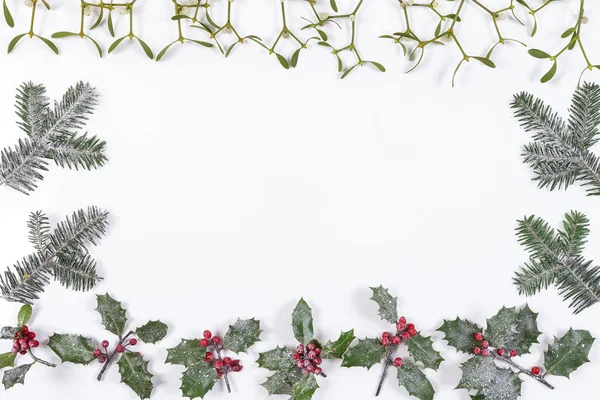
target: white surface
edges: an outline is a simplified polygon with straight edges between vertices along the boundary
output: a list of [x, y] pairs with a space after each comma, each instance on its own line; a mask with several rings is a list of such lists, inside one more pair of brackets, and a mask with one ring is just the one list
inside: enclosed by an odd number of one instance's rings
[[[428, 335], [445, 319], [461, 315], [482, 323], [501, 307], [529, 303], [538, 313], [544, 342], [574, 326], [600, 336], [599, 305], [575, 317], [552, 290], [530, 299], [519, 297], [511, 283], [513, 272], [527, 257], [514, 238], [515, 220], [533, 212], [558, 225], [564, 212], [576, 208], [591, 217], [592, 232], [585, 256], [600, 259], [600, 211], [597, 198], [586, 198], [581, 188], [553, 193], [537, 189], [518, 154], [530, 137], [520, 130], [508, 106], [514, 92], [531, 90], [565, 113], [581, 67], [580, 55], [574, 52], [561, 61], [558, 78], [547, 86], [537, 83], [547, 66], [531, 58], [514, 44], [498, 49], [496, 71], [471, 62], [460, 72], [455, 90], [450, 87], [451, 74], [459, 53], [451, 45], [429, 52], [421, 68], [405, 76], [408, 63], [391, 43], [375, 38], [401, 27], [399, 9], [392, 1], [369, 1], [359, 19], [361, 52], [389, 67], [385, 75], [369, 68], [358, 69], [346, 81], [337, 80], [334, 58], [318, 45], [301, 55], [299, 68], [287, 72], [255, 45], [240, 46], [227, 61], [211, 50], [189, 45], [173, 48], [163, 63], [149, 62], [136, 44], [125, 43], [115, 54], [99, 60], [89, 42], [57, 39], [62, 55], [55, 58], [41, 42], [24, 40], [10, 57], [0, 51], [0, 147], [15, 144], [21, 133], [14, 123], [13, 98], [17, 86], [26, 79], [45, 83], [53, 99], [79, 79], [92, 82], [102, 96], [88, 129], [108, 142], [109, 164], [98, 172], [76, 172], [53, 167], [30, 198], [0, 187], [0, 264], [6, 266], [30, 252], [25, 221], [30, 210], [45, 209], [54, 222], [78, 208], [95, 204], [111, 211], [109, 236], [93, 251], [105, 280], [95, 292], [109, 292], [126, 305], [133, 325], [158, 317], [171, 325], [171, 335], [157, 346], [144, 346], [142, 351], [150, 356], [156, 385], [153, 400], [179, 399], [180, 368], [163, 364], [167, 348], [208, 328], [222, 333], [237, 317], [259, 317], [265, 330], [263, 341], [243, 357], [244, 372], [233, 377], [234, 394], [229, 398], [220, 385], [207, 399], [266, 399], [266, 391], [259, 385], [267, 374], [254, 363], [258, 353], [280, 344], [295, 345], [289, 324], [294, 303], [303, 295], [313, 308], [319, 338], [328, 339], [353, 326], [358, 336], [376, 335], [388, 327], [378, 317], [367, 286], [383, 284], [399, 297], [399, 310]], [[54, 370], [33, 367], [25, 385], [1, 394], [6, 399], [135, 399], [133, 392], [120, 383], [114, 366], [101, 384], [94, 380], [100, 366], [81, 367], [66, 363]], [[33, 326], [43, 340], [54, 331], [80, 333], [115, 340], [104, 332], [95, 309], [94, 293], [73, 293], [53, 283], [36, 305]], [[551, 378], [558, 389], [553, 392], [530, 380], [523, 385], [523, 399], [588, 399], [595, 396], [600, 363], [600, 345], [595, 345], [588, 364], [569, 379]], [[325, 364], [330, 377], [321, 381], [315, 400], [371, 398], [381, 369], [339, 369], [337, 363]], [[140, 35], [158, 52], [176, 33], [169, 2], [150, 1], [140, 7], [136, 22]], [[278, 1], [257, 0], [235, 2], [240, 30], [261, 35], [269, 43], [277, 32]], [[577, 0], [554, 6], [541, 19], [541, 35], [531, 42], [542, 48], [558, 48], [557, 36], [576, 15]], [[456, 355], [439, 340], [436, 346], [448, 360], [437, 373], [431, 373], [439, 400], [468, 400], [466, 391], [452, 391], [460, 378]], [[60, 0], [50, 14], [40, 8], [38, 28], [43, 35], [78, 26], [78, 6]], [[480, 12], [469, 6], [461, 34], [472, 52], [484, 53], [494, 34], [491, 25], [478, 22]], [[0, 27], [2, 46], [27, 25], [29, 9], [9, 0], [19, 28]], [[587, 39], [590, 55], [598, 61], [600, 54], [590, 32], [597, 29], [600, 7], [590, 0]], [[380, 399], [409, 398], [390, 377]], [[11, 324], [19, 307], [1, 302], [1, 324]], [[303, 2], [292, 2], [294, 19], [309, 15]], [[527, 38], [515, 22], [504, 22], [515, 38]], [[111, 42], [105, 30], [95, 33], [106, 49]], [[540, 361], [539, 350], [522, 362], [528, 366]]]

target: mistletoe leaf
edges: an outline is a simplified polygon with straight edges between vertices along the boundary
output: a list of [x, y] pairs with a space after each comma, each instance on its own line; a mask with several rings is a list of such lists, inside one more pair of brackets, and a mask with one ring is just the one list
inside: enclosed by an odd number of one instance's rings
[[385, 357], [386, 349], [381, 343], [379, 339], [374, 339], [366, 338], [366, 339], [358, 341], [357, 345], [347, 350], [343, 357], [341, 367], [364, 367], [369, 369], [374, 365], [380, 362]]
[[6, 0], [3, 0], [3, 12], [7, 25], [12, 28], [14, 27], [14, 20], [6, 3]]
[[163, 339], [167, 334], [168, 330], [168, 326], [161, 321], [157, 320], [158, 321], [149, 321], [144, 325], [136, 329], [136, 334], [142, 341], [146, 343], [153, 344]]
[[18, 327], [23, 327], [23, 325], [27, 324], [29, 321], [32, 315], [32, 306], [28, 304], [26, 304], [21, 307], [18, 313], [17, 319], [18, 325]]
[[279, 371], [267, 378], [267, 380], [261, 385], [268, 391], [269, 395], [286, 395], [293, 396], [293, 387], [303, 376], [301, 370], [297, 368], [293, 368], [289, 371], [283, 370]]
[[435, 370], [439, 368], [440, 363], [444, 360], [441, 356], [440, 353], [433, 349], [431, 337], [422, 336], [420, 333], [410, 339], [407, 343], [408, 350], [414, 360], [422, 363], [425, 368], [429, 368]]
[[370, 287], [374, 295], [370, 298], [374, 301], [379, 305], [379, 310], [378, 312], [381, 318], [382, 319], [394, 324], [398, 321], [397, 304], [397, 297], [392, 297], [389, 293], [387, 289], [380, 286], [378, 287]]
[[189, 397], [191, 400], [198, 397], [203, 398], [214, 386], [218, 380], [218, 376], [215, 368], [207, 362], [202, 361], [188, 367], [188, 369], [183, 373], [182, 380], [181, 389], [184, 397]]
[[487, 328], [485, 332], [485, 336], [492, 346], [510, 350], [516, 350], [521, 354], [528, 354], [533, 343], [538, 343], [537, 339], [541, 334], [537, 327], [537, 314], [532, 311], [527, 305], [522, 309], [518, 311], [515, 307], [509, 308], [503, 307], [495, 316], [487, 320]]
[[87, 365], [95, 359], [93, 352], [95, 348], [93, 341], [89, 338], [84, 337], [80, 335], [66, 334], [58, 334], [54, 333], [49, 339], [48, 345], [61, 360], [63, 362], [69, 362], [77, 364]]
[[0, 369], [8, 367], [14, 367], [14, 363], [16, 359], [16, 354], [14, 354], [10, 352], [6, 353], [0, 354]]
[[204, 359], [206, 352], [206, 348], [200, 347], [198, 339], [182, 339], [180, 343], [176, 347], [167, 349], [168, 354], [165, 363], [181, 365], [188, 367], [201, 361]]
[[302, 344], [308, 344], [313, 339], [314, 335], [313, 321], [312, 310], [303, 298], [301, 298], [294, 310], [292, 314], [292, 327], [295, 338]]
[[25, 377], [27, 373], [33, 364], [25, 364], [18, 367], [5, 371], [3, 377], [2, 382], [6, 390], [11, 388], [17, 384], [24, 384]]
[[421, 400], [432, 400], [435, 394], [435, 390], [423, 372], [417, 366], [404, 366], [397, 369], [398, 384], [405, 387], [409, 394]]
[[0, 339], [14, 339], [14, 335], [19, 331], [19, 328], [13, 327], [2, 327], [0, 331]]
[[253, 319], [242, 320], [238, 318], [237, 322], [233, 325], [230, 325], [228, 330], [224, 337], [224, 344], [227, 349], [237, 353], [247, 353], [248, 349], [260, 340], [260, 335], [262, 331], [260, 328], [260, 321]]
[[290, 350], [284, 347], [278, 347], [274, 349], [266, 352], [260, 353], [257, 362], [260, 367], [265, 368], [271, 371], [289, 370], [294, 367], [293, 356], [294, 353]]
[[149, 373], [147, 369], [148, 361], [146, 361], [135, 353], [124, 353], [118, 361], [119, 371], [121, 378], [121, 382], [129, 386], [142, 400], [150, 397], [153, 388], [152, 379], [153, 375]]
[[120, 337], [124, 330], [127, 321], [126, 314], [126, 310], [122, 308], [121, 303], [113, 299], [107, 294], [103, 295], [97, 295], [97, 302], [98, 304], [96, 310], [100, 315], [102, 319], [102, 323], [108, 331]]
[[329, 340], [323, 349], [321, 354], [321, 358], [328, 359], [334, 358], [341, 359], [355, 338], [354, 333], [354, 329], [346, 332], [342, 332], [339, 338], [333, 342]]
[[457, 317], [456, 320], [451, 321], [445, 320], [441, 327], [436, 330], [445, 333], [444, 339], [448, 342], [449, 346], [455, 347], [458, 351], [466, 353], [471, 353], [472, 349], [480, 345], [480, 343], [476, 341], [474, 337], [475, 333], [480, 332], [481, 328], [467, 320], [463, 320]]
[[510, 369], [503, 369], [496, 366], [491, 357], [476, 356], [465, 362], [462, 366], [463, 375], [456, 389], [476, 390], [478, 395], [487, 400], [516, 400], [520, 397], [522, 380]]
[[588, 357], [591, 347], [595, 340], [591, 335], [589, 331], [583, 330], [573, 330], [572, 328], [562, 337], [556, 339], [554, 343], [550, 345], [545, 355], [545, 361], [546, 373], [554, 375], [568, 377], [570, 374], [589, 361]]
[[314, 374], [308, 374], [303, 376], [300, 380], [293, 385], [293, 392], [290, 400], [310, 400], [316, 391], [319, 387]]

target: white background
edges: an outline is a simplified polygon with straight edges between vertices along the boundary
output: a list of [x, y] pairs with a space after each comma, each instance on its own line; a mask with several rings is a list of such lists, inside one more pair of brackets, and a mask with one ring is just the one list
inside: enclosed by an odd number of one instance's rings
[[[456, 88], [450, 88], [451, 73], [460, 56], [453, 44], [428, 52], [422, 67], [407, 75], [408, 64], [397, 46], [376, 37], [402, 28], [400, 8], [392, 0], [367, 0], [359, 19], [359, 46], [365, 58], [381, 61], [389, 70], [385, 74], [365, 66], [339, 81], [334, 57], [318, 45], [301, 54], [299, 68], [288, 72], [256, 45], [239, 46], [227, 60], [216, 52], [191, 44], [173, 47], [161, 63], [149, 61], [136, 43], [123, 43], [116, 53], [100, 60], [90, 42], [73, 39], [56, 40], [62, 54], [57, 58], [40, 41], [24, 39], [10, 56], [0, 52], [0, 147], [13, 145], [23, 133], [16, 127], [13, 105], [15, 88], [27, 79], [46, 84], [51, 98], [58, 98], [68, 86], [81, 79], [95, 85], [102, 98], [87, 128], [107, 141], [109, 164], [97, 172], [75, 172], [53, 166], [36, 192], [28, 197], [0, 187], [0, 264], [9, 265], [31, 251], [25, 222], [30, 211], [45, 209], [54, 222], [78, 208], [94, 204], [111, 211], [109, 234], [93, 252], [105, 281], [92, 293], [73, 293], [54, 283], [36, 304], [32, 326], [44, 341], [53, 331], [78, 333], [115, 341], [102, 329], [93, 294], [108, 292], [126, 305], [132, 328], [157, 317], [171, 325], [170, 335], [158, 345], [139, 346], [150, 359], [155, 385], [153, 400], [179, 399], [180, 367], [163, 364], [167, 348], [176, 345], [181, 337], [198, 337], [205, 328], [222, 333], [237, 317], [261, 319], [264, 330], [263, 341], [242, 357], [246, 369], [232, 378], [235, 393], [229, 398], [220, 385], [206, 398], [266, 399], [266, 391], [259, 385], [267, 374], [254, 363], [258, 353], [280, 344], [295, 345], [290, 326], [292, 308], [302, 295], [313, 307], [318, 337], [325, 341], [352, 327], [360, 337], [377, 335], [389, 327], [377, 317], [368, 286], [383, 284], [399, 297], [399, 309], [428, 336], [446, 319], [463, 316], [482, 323], [501, 307], [527, 303], [539, 313], [543, 345], [572, 326], [600, 335], [599, 305], [575, 317], [552, 289], [530, 299], [520, 298], [511, 282], [514, 270], [527, 258], [514, 236], [515, 220], [534, 212], [556, 226], [569, 209], [581, 210], [592, 219], [592, 232], [585, 256], [599, 259], [600, 211], [597, 198], [587, 198], [579, 186], [559, 193], [537, 189], [519, 155], [529, 136], [519, 128], [508, 106], [514, 93], [531, 90], [565, 114], [583, 62], [575, 51], [561, 59], [559, 72], [552, 84], [540, 85], [539, 78], [550, 65], [531, 58], [518, 44], [500, 47], [496, 55], [497, 71], [472, 61], [459, 73]], [[85, 367], [65, 363], [54, 370], [34, 366], [23, 385], [1, 394], [6, 399], [136, 399], [135, 394], [119, 382], [117, 367], [112, 367], [102, 383], [95, 382], [99, 364]], [[523, 386], [523, 399], [587, 399], [597, 396], [597, 377], [600, 372], [600, 345], [595, 345], [588, 363], [569, 379], [552, 377], [555, 392], [529, 380]], [[363, 399], [372, 397], [381, 369], [341, 369], [328, 362], [315, 399]], [[138, 32], [156, 51], [177, 36], [170, 1], [142, 1], [135, 19]], [[270, 43], [277, 34], [278, 3], [273, 0], [239, 0], [234, 20], [242, 32], [258, 34]], [[552, 6], [540, 17], [540, 34], [529, 43], [548, 50], [559, 49], [558, 36], [575, 20], [578, 0]], [[460, 378], [459, 357], [440, 340], [435, 344], [447, 360], [438, 373], [428, 373], [437, 391], [436, 400], [468, 400], [467, 391], [453, 391]], [[458, 31], [470, 52], [484, 54], [494, 39], [492, 24], [471, 4]], [[77, 2], [59, 0], [50, 14], [39, 6], [37, 28], [42, 35], [78, 28]], [[28, 26], [29, 10], [20, 2], [9, 0], [18, 28], [0, 27], [2, 47]], [[600, 6], [589, 0], [589, 25], [585, 27], [589, 53], [598, 63], [600, 52], [593, 31], [598, 29]], [[292, 1], [290, 12], [293, 27], [301, 24], [299, 16], [311, 16], [304, 1]], [[380, 399], [409, 398], [390, 377]], [[12, 324], [19, 306], [1, 302], [1, 325]], [[524, 29], [509, 19], [500, 24], [515, 38], [529, 40]], [[422, 12], [414, 24], [423, 31], [432, 32], [431, 19]], [[528, 367], [541, 362], [540, 346], [521, 362]], [[112, 42], [104, 28], [93, 34], [106, 48]], [[117, 29], [124, 34], [125, 20], [117, 17]], [[225, 4], [215, 1], [216, 18]], [[494, 8], [509, 2], [487, 1]], [[51, 353], [42, 349], [43, 356], [56, 361]], [[0, 351], [8, 351], [10, 342], [4, 342]], [[195, 39], [207, 39], [194, 30]]]

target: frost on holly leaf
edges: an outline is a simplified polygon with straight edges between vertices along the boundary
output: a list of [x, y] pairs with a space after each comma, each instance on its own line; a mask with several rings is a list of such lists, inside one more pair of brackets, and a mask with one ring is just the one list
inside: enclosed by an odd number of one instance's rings
[[433, 400], [435, 394], [435, 390], [425, 375], [418, 367], [405, 365], [397, 369], [398, 384], [405, 387], [409, 394], [421, 400]]
[[314, 338], [313, 318], [311, 309], [304, 299], [301, 299], [296, 306], [292, 314], [292, 327], [295, 338], [302, 344], [307, 344]]
[[516, 350], [521, 354], [528, 354], [530, 348], [533, 344], [538, 343], [537, 339], [541, 334], [537, 327], [537, 318], [538, 314], [533, 312], [527, 305], [518, 311], [516, 307], [508, 308], [504, 307], [493, 317], [487, 320], [487, 328], [484, 335], [491, 345], [497, 348], [510, 349]]
[[11, 388], [17, 384], [24, 384], [25, 378], [26, 375], [33, 364], [25, 364], [18, 367], [4, 371], [2, 382], [4, 386], [5, 390]]
[[379, 339], [374, 339], [366, 338], [358, 341], [357, 345], [347, 350], [347, 351], [344, 355], [342, 363], [342, 367], [364, 367], [369, 369], [376, 364], [380, 363], [386, 354], [386, 350]]
[[379, 305], [379, 309], [378, 313], [382, 319], [394, 324], [398, 321], [397, 302], [397, 297], [390, 296], [388, 289], [378, 286], [380, 287], [371, 287], [373, 294], [371, 298], [374, 301]]
[[146, 361], [140, 356], [134, 353], [124, 353], [118, 361], [119, 371], [121, 377], [121, 381], [130, 387], [142, 400], [150, 397], [153, 388], [152, 379], [152, 375], [147, 371], [148, 361]]
[[474, 339], [474, 334], [480, 331], [481, 328], [467, 320], [463, 320], [457, 317], [456, 320], [451, 321], [445, 320], [441, 327], [436, 330], [445, 333], [444, 339], [447, 341], [450, 346], [454, 347], [459, 351], [466, 353], [471, 353], [474, 347], [479, 346], [479, 343]]
[[548, 374], [567, 377], [581, 366], [589, 361], [588, 356], [595, 339], [591, 335], [589, 331], [581, 330], [573, 330], [572, 328], [562, 337], [556, 339], [554, 343], [550, 345], [545, 355], [545, 366]]
[[68, 362], [79, 364], [87, 365], [95, 359], [93, 353], [95, 346], [90, 338], [87, 338], [80, 335], [66, 334], [58, 334], [54, 333], [49, 339], [48, 345], [57, 355], [63, 363]]
[[0, 330], [0, 339], [13, 339], [16, 332], [17, 333], [18, 332], [19, 328], [15, 327], [2, 327]]
[[291, 369], [294, 365], [293, 358], [292, 360], [293, 352], [285, 347], [278, 347], [274, 349], [266, 352], [260, 353], [257, 362], [260, 367], [267, 369], [271, 371], [275, 371]]
[[174, 348], [167, 349], [168, 354], [165, 363], [181, 365], [188, 367], [203, 360], [207, 349], [201, 347], [196, 339], [182, 339], [180, 343]]
[[150, 321], [144, 325], [136, 329], [136, 334], [142, 341], [146, 343], [153, 344], [163, 339], [167, 334], [168, 330], [168, 326], [162, 322], [157, 320], [158, 321]]
[[478, 396], [482, 399], [489, 400], [517, 400], [521, 392], [521, 381], [517, 375], [509, 369], [498, 368], [492, 358], [478, 356], [470, 359], [462, 365], [462, 377], [456, 389], [465, 389], [471, 391], [476, 391]]
[[415, 361], [422, 363], [425, 368], [429, 368], [435, 370], [437, 370], [444, 359], [441, 357], [440, 353], [433, 349], [433, 343], [430, 337], [422, 336], [420, 333], [412, 338], [407, 342], [408, 351]]
[[267, 390], [270, 395], [287, 395], [291, 396], [293, 393], [294, 386], [303, 376], [300, 370], [296, 368], [292, 368], [288, 370], [281, 370], [270, 376], [267, 379], [262, 385]]
[[126, 314], [126, 310], [121, 305], [121, 303], [115, 300], [107, 294], [103, 295], [97, 295], [97, 302], [98, 304], [96, 310], [101, 316], [103, 324], [108, 331], [118, 336], [120, 336], [123, 332], [127, 321]]
[[303, 376], [300, 380], [293, 385], [293, 392], [290, 400], [310, 400], [316, 391], [319, 387], [316, 379], [313, 374], [308, 374]]
[[339, 338], [335, 341], [328, 341], [324, 347], [322, 353], [322, 358], [329, 359], [334, 358], [341, 359], [355, 338], [354, 333], [354, 329], [346, 332], [342, 332]]
[[236, 353], [246, 353], [248, 349], [260, 340], [260, 335], [262, 331], [260, 327], [260, 322], [254, 318], [245, 320], [238, 319], [234, 325], [230, 325], [228, 330], [224, 337], [224, 343], [226, 348]]
[[209, 363], [202, 361], [191, 365], [190, 365], [184, 373], [181, 379], [182, 382], [181, 389], [183, 396], [192, 399], [199, 397], [202, 398], [211, 390], [218, 381], [218, 377], [216, 369]]

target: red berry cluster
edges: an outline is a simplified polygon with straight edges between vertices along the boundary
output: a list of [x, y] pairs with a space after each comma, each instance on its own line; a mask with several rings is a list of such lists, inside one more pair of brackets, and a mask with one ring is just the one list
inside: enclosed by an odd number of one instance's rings
[[302, 370], [303, 374], [307, 374], [312, 373], [316, 375], [322, 375], [323, 373], [322, 369], [320, 366], [322, 363], [322, 358], [320, 357], [322, 350], [312, 343], [310, 343], [305, 346], [302, 344], [298, 345], [297, 349], [293, 356], [294, 361], [296, 362], [296, 366]]
[[[473, 353], [477, 355], [488, 356], [490, 355], [490, 343], [486, 340], [481, 332], [477, 332], [474, 336], [476, 341], [480, 342], [480, 346], [474, 347]], [[517, 350], [511, 350], [508, 353], [506, 349], [499, 348], [495, 350], [497, 355], [501, 357], [505, 357], [509, 358], [516, 357], [518, 354]]]
[[36, 335], [35, 332], [29, 330], [28, 326], [24, 325], [20, 330], [15, 333], [13, 342], [13, 346], [11, 351], [14, 355], [18, 353], [22, 355], [26, 355], [30, 348], [35, 348], [39, 346], [39, 342], [35, 339]]
[[233, 359], [230, 357], [221, 358], [220, 352], [222, 348], [220, 345], [222, 343], [222, 339], [218, 336], [213, 336], [211, 331], [207, 330], [203, 332], [203, 337], [200, 341], [200, 346], [206, 348], [212, 344], [216, 350], [217, 358], [216, 360], [214, 355], [211, 351], [206, 352], [204, 361], [208, 363], [212, 363], [217, 372], [219, 379], [224, 375], [230, 372], [239, 372], [243, 369], [243, 365], [241, 365], [239, 359]]
[[417, 335], [417, 331], [414, 324], [410, 323], [407, 324], [407, 321], [405, 317], [401, 317], [396, 324], [396, 334], [392, 336], [389, 332], [383, 332], [381, 338], [381, 343], [385, 346], [395, 345], [399, 344], [403, 341], [409, 341], [412, 337]]
[[[109, 341], [104, 339], [101, 343], [101, 345], [104, 350], [99, 349], [101, 348], [96, 348], [93, 352], [94, 357], [96, 357], [100, 363], [105, 363], [109, 357], [108, 353]], [[126, 351], [128, 346], [135, 346], [138, 341], [134, 338], [130, 338], [127, 344], [123, 345], [122, 342], [117, 345], [114, 350], [115, 353], [122, 353]], [[137, 356], [141, 356], [141, 353], [137, 352]]]

